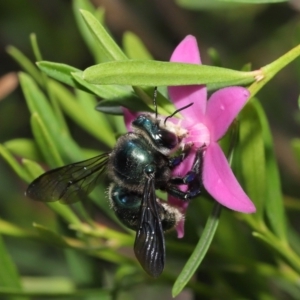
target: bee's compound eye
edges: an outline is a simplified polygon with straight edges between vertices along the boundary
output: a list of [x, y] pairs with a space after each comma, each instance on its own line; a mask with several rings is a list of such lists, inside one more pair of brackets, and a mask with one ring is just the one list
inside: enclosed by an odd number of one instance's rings
[[131, 192], [126, 189], [122, 188], [123, 187], [114, 186], [111, 191], [111, 199], [117, 207], [132, 208], [139, 207], [141, 203], [141, 196], [132, 192]]
[[168, 149], [172, 149], [176, 147], [178, 144], [178, 139], [176, 135], [172, 132], [171, 132], [167, 130], [161, 129], [158, 131], [158, 135], [160, 138], [160, 142], [162, 146]]

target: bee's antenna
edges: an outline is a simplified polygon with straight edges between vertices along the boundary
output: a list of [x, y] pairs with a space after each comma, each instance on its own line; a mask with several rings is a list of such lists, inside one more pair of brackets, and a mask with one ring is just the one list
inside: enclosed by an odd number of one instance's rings
[[172, 117], [177, 113], [193, 105], [193, 102], [183, 107], [178, 109], [172, 113], [172, 114], [165, 118], [164, 123], [165, 126], [167, 120]]
[[157, 119], [158, 112], [157, 111], [157, 105], [156, 101], [157, 95], [157, 87], [158, 86], [154, 87], [154, 90], [153, 103], [155, 111], [155, 118]]

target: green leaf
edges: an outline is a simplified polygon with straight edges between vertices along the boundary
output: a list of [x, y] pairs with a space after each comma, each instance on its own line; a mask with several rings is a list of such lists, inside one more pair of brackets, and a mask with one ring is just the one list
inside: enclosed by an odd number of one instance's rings
[[177, 4], [183, 7], [190, 9], [196, 9], [200, 10], [209, 9], [222, 9], [222, 10], [226, 9], [226, 10], [230, 9], [243, 8], [242, 4], [255, 4], [272, 3], [285, 2], [289, 0], [208, 0], [210, 1], [204, 0], [196, 0], [198, 1], [190, 0], [176, 0]]
[[98, 52], [101, 53], [101, 57], [104, 58], [109, 61], [112, 60], [123, 60], [128, 58], [126, 56], [120, 48], [107, 32], [103, 26], [90, 12], [81, 9], [81, 13], [90, 31], [96, 39], [98, 43]]
[[123, 40], [124, 50], [129, 59], [136, 59], [143, 60], [152, 59], [152, 56], [139, 37], [135, 34], [131, 32], [125, 32], [123, 36]]
[[291, 143], [292, 149], [295, 157], [298, 163], [299, 168], [300, 170], [300, 140], [298, 137], [297, 139], [293, 139]]
[[39, 176], [45, 172], [45, 171], [41, 166], [41, 165], [36, 162], [29, 159], [24, 159], [26, 158], [22, 159], [22, 163], [24, 167], [30, 176], [29, 180], [27, 181], [28, 183], [32, 181]]
[[123, 113], [122, 106], [127, 108], [132, 111], [141, 112], [148, 112], [146, 111], [152, 112], [152, 111], [144, 102], [140, 101], [139, 102], [137, 98], [131, 97], [133, 98], [127, 98], [111, 100], [103, 100], [98, 103], [96, 107], [97, 110], [106, 113], [121, 115], [123, 115]]
[[265, 207], [267, 216], [271, 227], [275, 234], [283, 241], [287, 241], [287, 223], [282, 196], [280, 176], [274, 150], [274, 146], [272, 136], [266, 116], [263, 109], [258, 101], [254, 101], [253, 104], [262, 127], [264, 143], [265, 154], [266, 172], [266, 192]]
[[273, 3], [286, 2], [289, 0], [219, 0], [217, 1], [224, 2], [228, 2], [245, 3], [256, 4]]
[[252, 216], [259, 221], [263, 220], [264, 209], [266, 196], [266, 167], [264, 147], [262, 127], [255, 109], [253, 102], [249, 102], [244, 108], [239, 116], [240, 126], [239, 136], [240, 142], [240, 163], [239, 163], [243, 176], [244, 187], [247, 194], [254, 203], [258, 211]]
[[208, 83], [206, 84], [207, 90], [208, 92], [212, 92], [220, 89], [225, 87], [234, 86], [247, 86], [247, 84], [242, 81], [238, 82], [230, 81], [225, 81], [223, 82], [216, 82]]
[[[42, 80], [42, 84], [41, 87], [46, 90], [47, 95], [52, 106], [55, 116], [56, 114], [57, 122], [59, 123], [59, 127], [61, 127], [64, 131], [68, 131], [68, 128], [66, 122], [59, 106], [58, 105], [57, 100], [54, 96], [51, 89], [49, 87], [49, 80], [46, 74], [45, 73], [41, 73]], [[30, 37], [31, 45], [35, 56], [37, 61], [41, 61], [42, 60], [42, 56], [38, 45], [37, 39], [35, 34], [31, 34]]]
[[11, 300], [15, 299], [14, 296], [18, 298], [23, 300], [28, 298], [31, 299], [73, 299], [91, 299], [112, 300], [111, 293], [108, 289], [76, 289], [73, 282], [69, 278], [61, 277], [46, 277], [44, 276], [35, 278], [33, 277], [27, 277], [22, 279], [23, 290], [21, 291], [15, 288], [0, 287], [0, 295], [7, 299]]
[[259, 69], [261, 70], [253, 71], [257, 73], [256, 77], [256, 81], [249, 87], [249, 91], [251, 92], [252, 97], [269, 81], [282, 69], [287, 65], [300, 56], [300, 45], [298, 45], [271, 63], [261, 68]]
[[[122, 97], [102, 100], [98, 102], [97, 106], [95, 108], [100, 111], [104, 113], [119, 115], [123, 115], [122, 106], [127, 108], [132, 111], [139, 112], [154, 112], [153, 99], [153, 88], [149, 88], [139, 89], [135, 87], [135, 90], [138, 95], [141, 95], [139, 99], [134, 93], [128, 94]], [[172, 103], [168, 99], [158, 92], [156, 102], [158, 106], [158, 110], [159, 114], [167, 116], [174, 112], [176, 109]], [[149, 102], [149, 105], [145, 104]]]
[[108, 240], [116, 247], [132, 246], [134, 242], [134, 237], [132, 233], [132, 230], [129, 234], [122, 233], [124, 232], [117, 231], [108, 227], [102, 226], [91, 226], [85, 223], [83, 223], [79, 225], [81, 226], [76, 225], [72, 225], [71, 224], [70, 229], [76, 230], [80, 235], [81, 237], [83, 233], [83, 235], [95, 237], [103, 239]]
[[39, 113], [33, 113], [31, 119], [31, 125], [33, 134], [36, 141], [46, 161], [51, 167], [62, 166], [63, 162], [60, 156], [55, 143], [50, 134], [49, 133], [48, 129], [43, 122], [38, 114]]
[[27, 181], [28, 182], [30, 180], [27, 172], [26, 171], [17, 160], [10, 152], [7, 148], [0, 144], [0, 154], [3, 158], [10, 166], [19, 177], [25, 181]]
[[[211, 1], [204, 0], [196, 0], [198, 1], [190, 0], [176, 0], [176, 2], [178, 5], [188, 9], [198, 10], [202, 10], [221, 9], [228, 9], [228, 4], [221, 3], [217, 0], [209, 0]], [[236, 6], [237, 5], [233, 6], [236, 7]]]
[[37, 230], [39, 236], [48, 243], [55, 246], [64, 248], [67, 247], [68, 247], [68, 245], [64, 239], [63, 237], [46, 227], [36, 223], [33, 223], [33, 227]]
[[182, 271], [175, 282], [172, 291], [172, 296], [174, 297], [178, 295], [186, 285], [194, 274], [204, 258], [208, 250], [218, 226], [221, 209], [221, 204], [216, 203], [213, 208], [212, 212], [207, 221], [200, 239], [195, 248], [194, 251], [187, 262]]
[[58, 125], [58, 122], [53, 112], [53, 110], [46, 98], [31, 77], [24, 73], [20, 73], [19, 77], [22, 89], [27, 102], [27, 104], [31, 113], [32, 114], [37, 112], [41, 117], [46, 125], [48, 130], [54, 135], [55, 135], [62, 131]]
[[230, 82], [233, 84], [244, 84], [253, 82], [255, 79], [255, 72], [242, 72], [229, 69], [203, 65], [189, 64], [168, 62], [164, 62], [148, 60], [123, 60], [104, 63], [87, 68], [83, 73], [83, 79], [94, 84], [108, 84], [133, 85], [137, 86], [141, 85], [148, 86], [159, 86], [164, 85], [168, 86], [177, 85], [206, 84], [211, 83]]
[[207, 50], [211, 63], [211, 65], [215, 66], [222, 67], [222, 61], [220, 56], [218, 52], [215, 48], [212, 47]]
[[16, 48], [12, 46], [8, 46], [10, 47], [7, 47], [7, 52], [19, 63], [21, 67], [33, 77], [35, 81], [37, 81], [41, 86], [43, 82], [43, 79], [39, 71], [33, 63], [21, 52]]
[[21, 286], [20, 279], [17, 269], [8, 252], [6, 248], [3, 240], [1, 234], [0, 237], [0, 287], [6, 287], [13, 288], [17, 290], [21, 290]]
[[42, 56], [39, 48], [36, 35], [33, 33], [31, 33], [30, 36], [31, 45], [33, 52], [35, 56], [35, 59], [38, 61], [42, 60]]
[[85, 159], [84, 158], [80, 149], [69, 135], [69, 134], [64, 128], [60, 126], [51, 106], [44, 95], [31, 78], [31, 77], [24, 73], [20, 73], [20, 79], [21, 85], [31, 114], [37, 113], [39, 119], [44, 128], [48, 133], [50, 138], [56, 146], [57, 150], [64, 161], [68, 163]]
[[70, 66], [66, 64], [52, 62], [46, 61], [41, 61], [36, 63], [39, 69], [49, 76], [57, 80], [70, 86], [88, 91], [89, 90], [84, 88], [84, 87], [77, 83], [77, 82], [70, 73], [75, 72], [81, 72], [80, 70], [74, 67]]
[[42, 161], [42, 157], [40, 152], [36, 144], [33, 140], [24, 138], [17, 138], [19, 139], [15, 139], [5, 142], [4, 145], [13, 155], [15, 155], [26, 158], [38, 161]]
[[[97, 46], [96, 42], [87, 25], [83, 19], [81, 14], [80, 11], [82, 9], [89, 12], [95, 16], [95, 8], [91, 3], [90, 1], [84, 0], [75, 0], [71, 3], [73, 3], [73, 11], [77, 26], [81, 34], [81, 36], [84, 40], [90, 51], [94, 57], [94, 60], [99, 63], [103, 62], [103, 58]], [[100, 20], [101, 23], [103, 23], [103, 20]]]
[[66, 89], [56, 82], [52, 82], [51, 87], [64, 111], [68, 114], [68, 116], [74, 120], [77, 124], [83, 128], [89, 133], [107, 145], [107, 146], [112, 147], [115, 143], [115, 139], [114, 134], [104, 115], [98, 113], [95, 109], [96, 103], [94, 100], [93, 96], [88, 94], [84, 92], [78, 91], [76, 95], [80, 95], [80, 99], [76, 97]]
[[[75, 291], [75, 286], [73, 282], [68, 278], [60, 276], [50, 277], [45, 276], [33, 277], [29, 277], [25, 276], [27, 277], [22, 278], [22, 284], [24, 287], [24, 292], [31, 293], [48, 293], [52, 292], [54, 297], [55, 293], [71, 293]], [[49, 287], [51, 287], [51, 290], [49, 290]]]
[[4, 220], [0, 219], [0, 233], [3, 235], [7, 235], [20, 238], [35, 238], [36, 236], [35, 234], [29, 231], [17, 226], [16, 225]]
[[[82, 71], [74, 73], [72, 73], [73, 78], [81, 85], [81, 86], [86, 88], [86, 90], [95, 95], [100, 97], [100, 98], [113, 100], [114, 99], [121, 99], [125, 97], [137, 97], [133, 94], [133, 90], [132, 87], [128, 86], [108, 85], [104, 86], [100, 85], [94, 85], [87, 82], [82, 79]], [[81, 90], [83, 90], [84, 91], [85, 90], [81, 88]]]
[[[93, 280], [95, 267], [94, 264], [94, 260], [93, 260], [89, 257], [77, 251], [73, 251], [72, 249], [68, 249], [64, 251], [65, 259], [68, 265], [68, 270], [74, 282], [79, 286], [88, 286]], [[102, 276], [102, 272], [104, 272], [100, 270], [99, 275]]]
[[[82, 71], [66, 64], [49, 62], [47, 61], [37, 62], [38, 67], [45, 73], [49, 76], [61, 82], [77, 89], [91, 93], [100, 97], [101, 98], [113, 100], [114, 99], [122, 99], [125, 97], [136, 97], [133, 93], [132, 87], [126, 86], [120, 86], [114, 85], [110, 86], [108, 85], [104, 86], [98, 85], [94, 85], [87, 82], [82, 79]], [[50, 85], [54, 86], [54, 83], [50, 81]], [[69, 92], [66, 89], [65, 93]], [[63, 87], [60, 87], [61, 90]]]
[[[35, 178], [36, 178], [44, 172], [40, 165], [35, 162], [28, 160], [22, 159], [23, 167], [19, 164], [9, 152], [6, 148], [0, 145], [0, 153], [3, 157], [19, 176], [25, 181], [29, 183]], [[65, 205], [58, 203], [46, 203], [53, 210], [60, 215], [71, 224], [80, 224], [80, 221], [70, 208]]]

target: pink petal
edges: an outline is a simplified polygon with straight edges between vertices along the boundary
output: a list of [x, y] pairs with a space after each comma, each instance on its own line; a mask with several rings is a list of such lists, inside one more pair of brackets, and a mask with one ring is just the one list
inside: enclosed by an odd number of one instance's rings
[[204, 186], [209, 194], [217, 201], [221, 204], [230, 209], [241, 212], [246, 213], [252, 213], [256, 211], [256, 209], [254, 205], [249, 198], [245, 193], [236, 179], [227, 161], [223, 152], [220, 147], [217, 143], [213, 142], [208, 147], [205, 153], [204, 159], [203, 174], [203, 182]]
[[[182, 214], [185, 215], [189, 202], [183, 202], [183, 201], [178, 199], [171, 196], [168, 196], [168, 204], [169, 204], [174, 207], [177, 207]], [[178, 238], [183, 238], [184, 236], [184, 224], [185, 220], [183, 217], [178, 223], [176, 227], [177, 235]]]
[[185, 37], [175, 49], [172, 54], [170, 60], [172, 62], [182, 62], [194, 64], [201, 64], [201, 60], [199, 51], [196, 38], [191, 35], [189, 35]]
[[131, 124], [133, 121], [134, 120], [136, 119], [139, 114], [140, 113], [130, 111], [130, 110], [124, 107], [122, 107], [124, 116], [124, 122], [128, 132], [132, 131]]
[[240, 111], [244, 106], [250, 94], [248, 90], [242, 87], [226, 87], [215, 92], [210, 98], [207, 105], [206, 114], [206, 125], [209, 127], [211, 135], [211, 140], [216, 141], [220, 139], [226, 132], [228, 128]]
[[176, 227], [177, 234], [177, 238], [183, 238], [184, 236], [184, 224], [185, 220], [183, 219], [179, 221]]
[[[206, 99], [207, 95], [205, 85], [192, 85], [190, 86], [178, 86], [168, 87], [169, 95], [176, 108], [180, 108], [185, 106], [191, 103], [195, 104], [187, 110], [182, 111], [183, 116], [191, 118], [195, 120], [201, 121], [206, 109]], [[173, 53], [170, 60], [172, 62], [179, 62], [195, 64], [201, 64], [200, 55], [196, 39], [192, 36], [188, 35], [176, 48]]]
[[192, 106], [182, 111], [181, 114], [186, 118], [200, 122], [202, 122], [205, 111], [206, 105], [206, 87], [202, 85], [196, 86], [169, 86], [168, 89], [169, 96], [172, 101], [177, 109], [179, 109], [193, 102]]

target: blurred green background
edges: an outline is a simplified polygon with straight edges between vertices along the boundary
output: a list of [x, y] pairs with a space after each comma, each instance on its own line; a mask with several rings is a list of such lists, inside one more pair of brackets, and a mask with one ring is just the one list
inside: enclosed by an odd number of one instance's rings
[[[274, 4], [262, 4], [258, 5], [225, 3], [213, 4], [208, 1], [197, 1], [149, 0], [138, 1], [120, 0], [92, 1], [94, 5], [105, 7], [105, 18], [107, 26], [118, 43], [122, 44], [122, 37], [125, 31], [132, 31], [140, 37], [155, 59], [160, 60], [168, 60], [175, 46], [188, 34], [196, 35], [202, 56], [202, 63], [207, 64], [216, 63], [221, 66], [240, 70], [246, 63], [251, 63], [252, 69], [257, 69], [271, 62], [298, 44], [300, 40], [300, 6], [298, 0]], [[0, 82], [0, 143], [19, 137], [31, 137], [28, 111], [21, 91], [12, 72], [17, 72], [19, 67], [6, 52], [6, 47], [12, 44], [33, 60], [29, 37], [30, 33], [35, 33], [45, 60], [65, 63], [83, 69], [93, 64], [93, 60], [78, 32], [72, 10], [72, 2], [67, 0], [53, 0], [49, 1], [29, 0], [25, 1], [11, 0], [0, 2], [0, 74], [1, 78], [11, 72], [11, 76]], [[300, 198], [300, 169], [290, 145], [291, 139], [300, 135], [300, 116], [297, 103], [299, 93], [300, 71], [300, 61], [297, 60], [280, 72], [257, 96], [265, 109], [270, 122], [275, 143], [275, 148], [280, 168], [284, 195], [295, 198]], [[7, 164], [0, 157], [0, 217], [25, 228], [31, 228], [33, 222], [50, 225], [54, 223], [53, 213], [43, 204], [31, 201], [23, 196], [26, 186], [11, 170]], [[73, 272], [68, 268], [61, 250], [33, 241], [5, 237], [6, 244], [22, 275], [74, 276]], [[73, 137], [80, 145], [97, 149], [99, 145], [95, 139], [89, 136], [73, 122], [68, 120]], [[93, 279], [87, 278], [83, 272], [84, 276], [75, 279], [84, 286], [92, 281], [95, 287], [100, 279], [99, 274], [89, 274]], [[187, 220], [187, 229], [198, 216], [190, 208]], [[298, 213], [294, 211], [290, 216], [295, 228], [299, 230], [300, 224], [296, 217]], [[184, 242], [190, 242], [196, 238], [191, 230], [187, 232]], [[211, 61], [212, 48], [219, 52], [219, 60]], [[103, 268], [103, 262], [99, 262], [94, 269], [100, 273]], [[157, 289], [156, 294], [166, 293], [163, 299], [170, 297], [170, 293]], [[182, 295], [180, 299], [192, 299], [188, 292]], [[245, 228], [246, 235], [250, 235], [250, 230]], [[204, 277], [199, 275], [204, 282]]]

